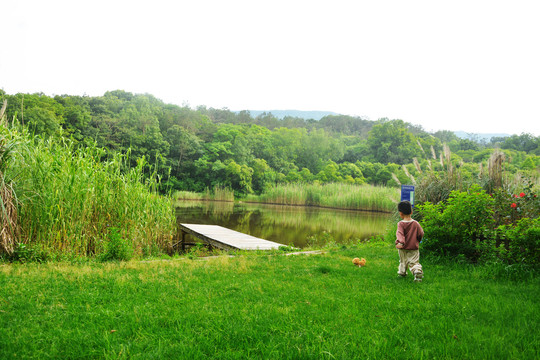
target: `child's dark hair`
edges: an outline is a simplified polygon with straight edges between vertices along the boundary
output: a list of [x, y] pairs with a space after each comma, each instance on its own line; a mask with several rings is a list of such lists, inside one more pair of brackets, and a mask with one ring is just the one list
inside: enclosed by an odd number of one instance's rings
[[404, 214], [404, 215], [408, 215], [412, 214], [412, 206], [410, 202], [408, 201], [401, 201], [398, 205], [398, 211]]

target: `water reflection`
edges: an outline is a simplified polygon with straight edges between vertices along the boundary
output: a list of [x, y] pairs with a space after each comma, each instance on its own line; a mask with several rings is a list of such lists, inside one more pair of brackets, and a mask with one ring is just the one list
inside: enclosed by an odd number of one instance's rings
[[211, 202], [183, 201], [177, 204], [176, 214], [179, 223], [207, 224], [218, 225], [265, 239], [286, 245], [291, 245], [302, 248], [306, 246], [310, 237], [322, 239], [324, 232], [330, 233], [336, 242], [345, 242], [352, 239], [364, 239], [373, 235], [383, 234], [387, 224], [388, 214], [373, 213], [308, 207], [300, 207], [224, 202]]

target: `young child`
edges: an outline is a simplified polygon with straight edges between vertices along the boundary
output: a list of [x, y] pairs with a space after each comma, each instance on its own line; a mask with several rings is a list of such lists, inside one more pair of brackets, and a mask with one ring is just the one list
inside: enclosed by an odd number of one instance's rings
[[398, 224], [396, 234], [397, 239], [395, 243], [399, 253], [400, 261], [398, 271], [398, 275], [404, 277], [407, 275], [407, 267], [414, 276], [414, 281], [421, 282], [423, 277], [422, 265], [419, 262], [419, 244], [422, 239], [424, 232], [420, 224], [411, 218], [412, 210], [412, 204], [408, 201], [403, 201], [398, 204], [399, 215], [402, 219]]

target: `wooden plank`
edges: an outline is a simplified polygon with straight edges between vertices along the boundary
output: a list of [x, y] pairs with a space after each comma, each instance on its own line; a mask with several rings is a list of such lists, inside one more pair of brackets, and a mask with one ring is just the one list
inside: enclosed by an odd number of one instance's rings
[[188, 233], [204, 241], [217, 248], [229, 250], [233, 249], [250, 250], [269, 250], [279, 248], [282, 244], [277, 243], [232, 230], [230, 229], [215, 225], [189, 224], [180, 224], [181, 231]]

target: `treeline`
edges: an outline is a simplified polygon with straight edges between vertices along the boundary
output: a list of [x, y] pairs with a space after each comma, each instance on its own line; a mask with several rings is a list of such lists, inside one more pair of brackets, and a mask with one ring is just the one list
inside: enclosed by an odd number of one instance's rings
[[540, 138], [528, 134], [514, 135], [485, 142], [459, 138], [451, 131], [426, 132], [420, 127], [398, 120], [381, 119], [377, 121], [342, 115], [325, 117], [318, 121], [293, 117], [278, 119], [268, 112], [252, 117], [248, 111], [234, 112], [227, 109], [197, 108], [167, 104], [149, 94], [135, 94], [118, 90], [108, 92], [98, 97], [64, 95], [52, 97], [41, 94], [20, 94], [10, 95], [0, 90], [0, 100], [8, 100], [5, 112], [8, 120], [23, 123], [35, 134], [43, 138], [51, 136], [69, 136], [80, 146], [97, 145], [111, 150], [111, 157], [114, 152], [127, 153], [133, 167], [142, 156], [160, 178], [163, 191], [185, 190], [200, 191], [217, 186], [230, 187], [238, 194], [259, 193], [276, 184], [301, 182], [312, 183], [336, 182], [393, 186], [412, 182], [421, 172], [447, 170], [449, 165], [459, 169], [463, 178], [478, 178], [487, 168], [487, 162], [496, 147], [502, 149], [506, 157], [506, 171], [513, 174], [520, 173], [537, 178], [540, 164]]

